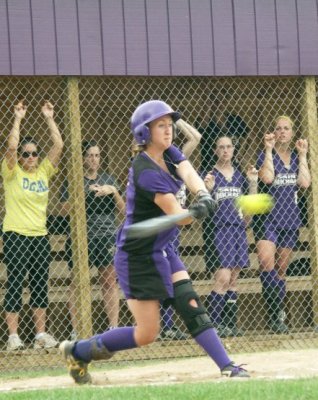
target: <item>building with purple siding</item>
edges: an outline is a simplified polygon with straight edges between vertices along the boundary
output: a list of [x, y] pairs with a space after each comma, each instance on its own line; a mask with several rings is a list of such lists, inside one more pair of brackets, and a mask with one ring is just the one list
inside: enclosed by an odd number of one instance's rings
[[0, 75], [106, 75], [129, 76], [253, 76], [318, 75], [318, 0], [0, 0]]

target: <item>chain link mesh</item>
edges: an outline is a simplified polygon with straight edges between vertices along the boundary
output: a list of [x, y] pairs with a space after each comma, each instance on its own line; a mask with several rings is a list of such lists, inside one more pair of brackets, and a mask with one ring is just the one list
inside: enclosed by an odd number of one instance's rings
[[[273, 120], [280, 115], [288, 115], [294, 122], [295, 139], [308, 138], [310, 149], [310, 168], [314, 167], [318, 149], [318, 144], [313, 134], [308, 136], [311, 120], [316, 118], [317, 102], [314, 96], [310, 97], [305, 78], [227, 78], [222, 79], [200, 78], [89, 78], [73, 79], [74, 86], [70, 86], [71, 78], [0, 78], [1, 96], [0, 109], [1, 155], [5, 155], [8, 137], [14, 118], [13, 106], [23, 98], [27, 107], [27, 113], [21, 127], [21, 136], [32, 135], [38, 144], [41, 159], [47, 154], [51, 145], [47, 124], [41, 114], [41, 106], [46, 99], [54, 104], [55, 120], [62, 134], [65, 145], [58, 173], [51, 182], [47, 218], [51, 255], [49, 278], [49, 305], [47, 309], [46, 330], [58, 341], [69, 338], [74, 330], [79, 335], [101, 332], [116, 324], [117, 314], [120, 327], [134, 322], [118, 287], [112, 288], [111, 266], [100, 270], [88, 267], [92, 232], [90, 212], [79, 214], [80, 210], [85, 210], [84, 197], [75, 196], [74, 189], [83, 190], [80, 180], [83, 176], [82, 167], [87, 155], [82, 158], [80, 152], [81, 142], [95, 140], [100, 149], [100, 172], [107, 174], [106, 183], [117, 188], [123, 199], [132, 152], [132, 137], [129, 127], [129, 119], [137, 105], [150, 99], [161, 99], [182, 113], [182, 118], [197, 129], [202, 135], [201, 143], [190, 156], [190, 160], [199, 172], [209, 172], [215, 160], [212, 137], [218, 130], [231, 134], [235, 147], [235, 162], [243, 172], [251, 165], [255, 165], [258, 153], [264, 149], [264, 133], [273, 131]], [[317, 217], [313, 202], [315, 180], [311, 188], [298, 192], [298, 204], [301, 210], [301, 228], [288, 266], [286, 296], [284, 300], [285, 323], [289, 328], [289, 334], [272, 334], [268, 324], [268, 309], [265, 303], [260, 281], [259, 264], [253, 231], [250, 226], [246, 229], [248, 244], [250, 266], [240, 272], [238, 282], [237, 325], [243, 336], [235, 337], [225, 332], [223, 341], [230, 351], [254, 351], [266, 348], [281, 347], [285, 348], [310, 346], [317, 342], [318, 307], [315, 293], [318, 288], [316, 255]], [[25, 369], [62, 365], [56, 349], [33, 349], [36, 331], [29, 302], [28, 280], [26, 275], [18, 333], [25, 346], [23, 350], [7, 351], [8, 331], [5, 312], [2, 305], [0, 317], [0, 369], [21, 369], [20, 357], [26, 357]], [[179, 251], [203, 302], [207, 307], [214, 280], [212, 270], [220, 266], [209, 259], [212, 243], [211, 238], [204, 236], [201, 224], [197, 222], [181, 230]], [[167, 335], [160, 338], [150, 347], [116, 354], [112, 361], [150, 359], [198, 355], [203, 353], [192, 340], [176, 340]], [[102, 247], [105, 243], [98, 242], [95, 252], [104, 257], [100, 263], [112, 264], [113, 244], [106, 243], [108, 260]], [[6, 269], [1, 245], [0, 287], [1, 305], [6, 291]], [[177, 315], [173, 314], [173, 327], [182, 333], [186, 330]], [[116, 216], [115, 224], [120, 224], [122, 217], [115, 204], [107, 204]], [[66, 178], [71, 186], [67, 200], [62, 196]], [[2, 222], [5, 214], [3, 185], [0, 194]], [[175, 143], [181, 147], [185, 144], [185, 138], [180, 131]], [[70, 258], [67, 242], [73, 251], [73, 268], [68, 267]], [[71, 299], [74, 316], [72, 324], [69, 303]], [[78, 107], [79, 114], [69, 112], [74, 105]], [[71, 296], [72, 280], [75, 285], [75, 296]], [[90, 279], [83, 279], [75, 274], [83, 274]], [[65, 201], [72, 210], [65, 211]], [[222, 314], [223, 324], [228, 316]]]

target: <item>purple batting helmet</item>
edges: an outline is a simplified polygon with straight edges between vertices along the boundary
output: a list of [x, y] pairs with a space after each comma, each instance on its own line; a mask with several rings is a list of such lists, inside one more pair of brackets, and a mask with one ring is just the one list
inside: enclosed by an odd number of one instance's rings
[[181, 115], [173, 110], [169, 105], [162, 101], [158, 100], [152, 100], [141, 104], [134, 112], [131, 118], [131, 127], [134, 137], [136, 141], [139, 145], [143, 145], [148, 143], [150, 139], [150, 131], [148, 125], [151, 122], [165, 115], [170, 115], [174, 123], [181, 118]]

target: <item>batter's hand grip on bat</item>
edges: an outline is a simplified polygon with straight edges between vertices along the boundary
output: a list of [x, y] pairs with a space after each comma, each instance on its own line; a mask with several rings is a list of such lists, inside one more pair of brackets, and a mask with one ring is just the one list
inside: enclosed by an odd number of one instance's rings
[[206, 218], [209, 214], [209, 210], [206, 204], [198, 202], [198, 203], [191, 205], [189, 208], [194, 218], [198, 219], [202, 219]]
[[217, 206], [217, 205], [216, 201], [212, 198], [211, 194], [206, 191], [202, 190], [198, 192], [197, 197], [197, 202], [189, 207], [189, 209], [192, 213], [193, 217], [197, 219], [203, 219], [213, 214]]

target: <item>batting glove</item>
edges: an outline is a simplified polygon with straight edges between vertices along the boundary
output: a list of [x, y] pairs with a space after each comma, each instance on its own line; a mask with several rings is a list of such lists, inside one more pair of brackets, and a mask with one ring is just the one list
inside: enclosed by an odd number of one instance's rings
[[212, 214], [215, 210], [217, 206], [216, 202], [212, 197], [209, 192], [201, 190], [197, 194], [197, 203], [189, 207], [189, 209], [192, 213], [193, 217], [197, 219], [203, 219]]
[[207, 217], [209, 215], [209, 211], [206, 205], [198, 202], [199, 203], [194, 204], [189, 207], [189, 211], [190, 211], [192, 216], [197, 219], [203, 219]]
[[217, 202], [213, 199], [211, 195], [208, 191], [200, 190], [197, 194], [197, 202], [200, 204], [204, 204], [207, 208], [210, 215], [214, 213], [217, 207]]

